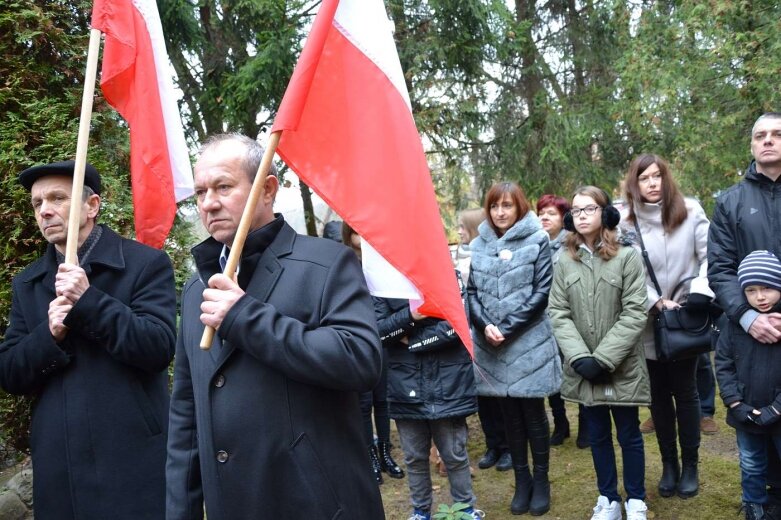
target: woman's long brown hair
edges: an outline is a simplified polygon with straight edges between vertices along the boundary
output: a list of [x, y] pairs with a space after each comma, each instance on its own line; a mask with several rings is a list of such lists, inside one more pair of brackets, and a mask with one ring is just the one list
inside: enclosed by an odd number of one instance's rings
[[662, 222], [665, 231], [671, 232], [681, 225], [687, 217], [687, 211], [684, 199], [673, 177], [668, 163], [660, 156], [653, 154], [642, 154], [633, 160], [625, 177], [624, 182], [625, 198], [629, 209], [627, 221], [636, 222], [635, 205], [643, 202], [640, 192], [638, 178], [647, 168], [654, 164], [658, 167], [662, 181], [662, 196], [661, 200]]

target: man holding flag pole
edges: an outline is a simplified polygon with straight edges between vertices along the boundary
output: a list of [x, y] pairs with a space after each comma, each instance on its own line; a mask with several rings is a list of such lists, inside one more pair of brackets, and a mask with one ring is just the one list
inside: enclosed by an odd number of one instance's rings
[[380, 346], [372, 310], [355, 255], [337, 244], [296, 235], [272, 209], [278, 181], [269, 170], [275, 152], [365, 239], [363, 269], [373, 295], [413, 300], [420, 313], [449, 321], [471, 354], [471, 339], [422, 145], [415, 126], [389, 22], [381, 0], [324, 0], [284, 97], [263, 157], [252, 140], [238, 136], [218, 136], [204, 145], [195, 168], [199, 215], [212, 237], [192, 250], [200, 273], [185, 286], [175, 368], [167, 468], [167, 520], [201, 520], [204, 502], [209, 520], [250, 520], [258, 517], [344, 519], [384, 518], [377, 488], [371, 485], [369, 462], [362, 443], [356, 392], [371, 389], [379, 376]]
[[[30, 440], [34, 476], [33, 497], [36, 520], [162, 520], [165, 516], [165, 469], [169, 398], [167, 370], [175, 345], [176, 302], [173, 269], [167, 254], [147, 246], [161, 247], [173, 223], [177, 201], [192, 193], [192, 174], [169, 75], [166, 70], [167, 58], [155, 0], [95, 0], [75, 160], [30, 167], [20, 174], [19, 183], [30, 192], [33, 210], [42, 235], [49, 244], [45, 254], [14, 278], [10, 324], [0, 348], [0, 387], [10, 393], [34, 396]], [[101, 33], [106, 34], [101, 85], [106, 99], [125, 117], [130, 127], [131, 169], [137, 237], [141, 243], [121, 237], [97, 221], [101, 203], [101, 176], [86, 160]]]
[[[42, 520], [162, 519], [164, 515], [164, 472], [168, 408], [167, 369], [174, 350], [176, 302], [172, 264], [165, 253], [122, 237], [97, 222], [101, 201], [101, 178], [93, 166], [85, 164], [83, 194], [74, 200], [70, 197], [75, 161], [65, 161], [24, 169], [18, 182], [30, 192], [32, 207], [42, 235], [49, 244], [45, 254], [14, 278], [10, 324], [0, 348], [0, 386], [8, 393], [34, 396], [30, 442], [34, 475], [33, 492], [35, 519]], [[65, 251], [70, 238], [77, 247], [75, 261], [67, 263]], [[75, 225], [68, 224], [70, 215], [81, 213]]]

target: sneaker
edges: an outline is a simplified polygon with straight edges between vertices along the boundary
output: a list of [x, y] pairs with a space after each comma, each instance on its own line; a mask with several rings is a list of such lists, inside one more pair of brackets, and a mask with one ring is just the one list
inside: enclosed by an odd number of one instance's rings
[[702, 433], [708, 435], [713, 435], [719, 432], [719, 426], [715, 421], [712, 416], [705, 416], [701, 418], [700, 424], [700, 428]]
[[485, 512], [481, 510], [472, 508], [474, 507], [469, 507], [461, 512], [470, 515], [466, 518], [477, 520], [479, 520], [485, 517]]
[[652, 418], [650, 416], [647, 420], [642, 423], [641, 424], [639, 428], [642, 434], [646, 434], [651, 433], [655, 431], [655, 426]]
[[647, 507], [644, 501], [636, 499], [629, 499], [625, 505], [627, 516], [627, 520], [647, 520]]
[[590, 520], [622, 520], [622, 511], [620, 502], [614, 501], [610, 502], [608, 498], [604, 496], [599, 496], [596, 506], [593, 509], [593, 514]]
[[430, 512], [417, 509], [415, 509], [414, 508], [412, 516], [407, 520], [431, 520], [431, 516]]

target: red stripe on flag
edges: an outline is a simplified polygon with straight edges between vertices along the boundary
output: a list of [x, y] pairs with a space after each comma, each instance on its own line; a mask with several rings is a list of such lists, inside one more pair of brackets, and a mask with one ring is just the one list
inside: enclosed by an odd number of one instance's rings
[[388, 261], [416, 286], [426, 301], [420, 312], [449, 320], [471, 353], [471, 338], [421, 141], [412, 117], [402, 97], [383, 72], [328, 21], [327, 30], [320, 33], [321, 41], [315, 41], [316, 31], [324, 19], [319, 15], [307, 44], [323, 50], [317, 56], [304, 52], [285, 96], [273, 129], [283, 131], [277, 152], [287, 164]]
[[172, 226], [176, 210], [173, 179], [165, 126], [157, 83], [157, 75], [151, 41], [144, 19], [129, 0], [95, 0], [91, 25], [105, 34], [101, 80], [101, 88], [105, 98], [126, 120], [130, 128], [131, 176], [136, 234], [138, 241], [160, 249]]

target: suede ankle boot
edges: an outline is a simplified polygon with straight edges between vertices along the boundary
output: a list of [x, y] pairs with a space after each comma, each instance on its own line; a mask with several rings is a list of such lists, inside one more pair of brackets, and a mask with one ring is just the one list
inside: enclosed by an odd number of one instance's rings
[[529, 511], [533, 485], [532, 478], [527, 464], [522, 466], [514, 466], [515, 480], [515, 491], [511, 503], [510, 510], [513, 515], [518, 515], [523, 514]]

